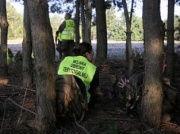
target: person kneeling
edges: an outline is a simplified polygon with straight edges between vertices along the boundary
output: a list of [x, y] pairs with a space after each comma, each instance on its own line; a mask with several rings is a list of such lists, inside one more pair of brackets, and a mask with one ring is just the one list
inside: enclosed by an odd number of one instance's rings
[[57, 116], [64, 120], [71, 120], [80, 119], [84, 113], [86, 111], [96, 103], [97, 99], [97, 95], [99, 88], [99, 72], [97, 67], [92, 63], [93, 59], [93, 50], [91, 44], [83, 42], [79, 44], [74, 47], [74, 56], [68, 56], [63, 59], [59, 66], [58, 70], [58, 74], [56, 83], [57, 99]]

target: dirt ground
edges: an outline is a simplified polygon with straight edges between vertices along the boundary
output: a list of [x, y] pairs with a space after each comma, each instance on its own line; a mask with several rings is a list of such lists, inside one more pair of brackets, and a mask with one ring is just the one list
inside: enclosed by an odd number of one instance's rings
[[[107, 60], [102, 64], [97, 66], [100, 68], [100, 84], [104, 98], [95, 108], [87, 112], [84, 117], [84, 120], [80, 122], [76, 122], [63, 126], [61, 126], [52, 133], [61, 134], [123, 134], [176, 134], [180, 133], [180, 115], [179, 117], [180, 109], [180, 105], [177, 106], [177, 112], [176, 110], [175, 121], [163, 124], [155, 128], [152, 128], [141, 122], [138, 117], [134, 116], [129, 116], [126, 112], [121, 109], [120, 105], [120, 101], [114, 98], [110, 94], [113, 90], [113, 85], [116, 79], [116, 74], [119, 69], [125, 66], [125, 62], [118, 60], [114, 59], [112, 60]], [[28, 90], [22, 87], [22, 71], [21, 64], [15, 64], [9, 68], [9, 77], [2, 79], [1, 77], [0, 82], [0, 123], [1, 127], [0, 129], [0, 133], [5, 134], [25, 134], [32, 134], [36, 133], [35, 124], [35, 99], [36, 95], [35, 88], [32, 88]], [[178, 96], [180, 96], [179, 92], [180, 88], [180, 56], [176, 57], [175, 72], [175, 82], [174, 86], [178, 89]], [[141, 66], [140, 62], [136, 62], [136, 66], [137, 68]], [[180, 103], [180, 97], [178, 97], [178, 105]]]

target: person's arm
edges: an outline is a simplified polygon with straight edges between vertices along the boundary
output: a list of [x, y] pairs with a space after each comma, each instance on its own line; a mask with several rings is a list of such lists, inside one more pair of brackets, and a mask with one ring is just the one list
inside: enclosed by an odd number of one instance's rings
[[66, 25], [66, 23], [67, 22], [63, 21], [56, 32], [55, 39], [55, 43], [58, 44], [58, 35], [60, 32], [61, 34], [64, 29], [65, 29]]
[[89, 92], [91, 96], [90, 99], [88, 106], [89, 108], [93, 108], [95, 105], [96, 104], [98, 103], [100, 95], [99, 97], [100, 90], [98, 89], [100, 89], [99, 86], [99, 70], [97, 69], [93, 78], [92, 83], [91, 81]]
[[56, 46], [58, 42], [58, 33], [60, 32], [56, 31], [55, 38], [55, 42]]
[[92, 81], [90, 84], [90, 86], [89, 93], [92, 95], [90, 96], [95, 96], [96, 95], [98, 91], [97, 91], [99, 87], [99, 71], [97, 68], [96, 71]]
[[65, 29], [66, 25], [65, 21], [63, 21], [56, 32], [56, 36], [55, 40], [57, 41], [58, 34], [61, 33], [63, 33], [61, 32]]
[[60, 26], [59, 25], [58, 32], [61, 32], [62, 33], [66, 26], [66, 22], [64, 20]]

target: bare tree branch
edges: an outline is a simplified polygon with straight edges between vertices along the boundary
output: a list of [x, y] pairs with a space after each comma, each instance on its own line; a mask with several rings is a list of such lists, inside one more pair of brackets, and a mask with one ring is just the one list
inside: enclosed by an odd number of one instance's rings
[[36, 113], [28, 109], [21, 106], [14, 101], [10, 98], [8, 98], [6, 99], [12, 102], [12, 103], [20, 108], [33, 114], [36, 115]]

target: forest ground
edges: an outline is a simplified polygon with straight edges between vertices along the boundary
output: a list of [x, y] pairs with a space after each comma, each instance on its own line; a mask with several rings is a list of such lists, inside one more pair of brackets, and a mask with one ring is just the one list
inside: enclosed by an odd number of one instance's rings
[[[51, 133], [62, 134], [89, 134], [87, 133], [96, 134], [176, 134], [180, 133], [180, 105], [177, 106], [176, 116], [174, 121], [162, 124], [159, 127], [151, 128], [145, 124], [140, 121], [139, 117], [133, 116], [129, 116], [126, 112], [122, 110], [120, 101], [109, 95], [113, 90], [113, 85], [116, 79], [116, 74], [119, 69], [126, 66], [124, 61], [122, 57], [118, 59], [118, 53], [122, 53], [122, 51], [117, 53], [110, 48], [109, 54], [113, 52], [103, 64], [97, 65], [100, 69], [100, 85], [103, 96], [103, 100], [93, 109], [86, 113], [83, 121], [71, 123], [60, 127]], [[5, 134], [25, 134], [32, 134], [36, 133], [35, 126], [35, 114], [34, 116], [35, 108], [35, 101], [36, 95], [35, 90], [33, 87], [29, 90], [22, 88], [22, 69], [21, 64], [13, 64], [13, 67], [9, 67], [9, 77], [5, 79], [0, 78], [0, 83], [6, 83], [6, 79], [8, 82], [6, 85], [0, 84], [0, 133]], [[177, 89], [178, 96], [180, 96], [180, 55], [176, 56], [175, 73], [175, 81], [174, 85]], [[138, 60], [136, 62], [136, 69], [142, 66]], [[178, 97], [178, 104], [180, 104], [180, 97]], [[178, 54], [180, 51], [177, 49]], [[179, 49], [180, 47], [176, 47]]]

